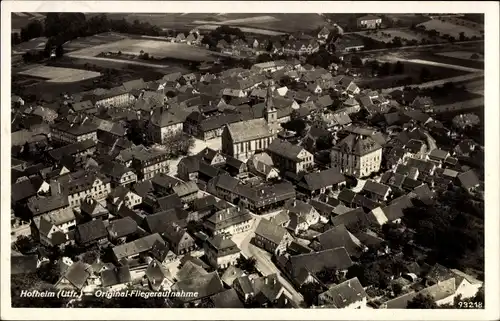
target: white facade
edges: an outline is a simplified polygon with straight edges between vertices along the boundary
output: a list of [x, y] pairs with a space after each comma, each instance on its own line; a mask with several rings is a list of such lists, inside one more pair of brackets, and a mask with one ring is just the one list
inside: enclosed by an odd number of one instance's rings
[[331, 164], [333, 168], [337, 168], [341, 173], [358, 177], [364, 177], [370, 175], [371, 173], [378, 172], [380, 169], [382, 158], [382, 148], [381, 148], [374, 151], [364, 155], [360, 156], [348, 153], [344, 153], [338, 150], [332, 150], [331, 155]]
[[80, 206], [82, 201], [88, 196], [90, 195], [93, 199], [97, 201], [105, 199], [111, 191], [111, 182], [103, 183], [100, 179], [96, 179], [91, 187], [90, 187], [85, 190], [75, 193], [68, 195], [68, 200], [71, 207], [75, 208]]

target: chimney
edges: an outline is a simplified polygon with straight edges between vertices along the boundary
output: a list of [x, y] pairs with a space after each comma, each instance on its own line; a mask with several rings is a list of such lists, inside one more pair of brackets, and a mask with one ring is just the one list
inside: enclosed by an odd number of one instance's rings
[[273, 278], [273, 285], [277, 284], [276, 283], [276, 278]]
[[285, 297], [284, 302], [286, 304], [288, 304], [288, 298]]
[[266, 286], [268, 283], [268, 279], [269, 278], [265, 277], [265, 282]]

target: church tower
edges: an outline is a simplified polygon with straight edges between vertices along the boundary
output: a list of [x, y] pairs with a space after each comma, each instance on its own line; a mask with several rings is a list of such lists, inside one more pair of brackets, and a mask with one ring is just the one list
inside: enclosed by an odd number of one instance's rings
[[277, 122], [277, 109], [274, 107], [272, 95], [272, 87], [268, 85], [265, 104], [266, 104], [265, 114], [265, 118], [269, 125], [278, 123]]

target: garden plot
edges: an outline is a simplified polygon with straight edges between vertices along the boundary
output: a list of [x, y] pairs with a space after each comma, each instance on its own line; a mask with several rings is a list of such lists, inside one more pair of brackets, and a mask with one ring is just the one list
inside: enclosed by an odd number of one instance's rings
[[454, 37], [458, 39], [461, 32], [463, 32], [465, 37], [471, 38], [475, 36], [480, 38], [481, 32], [468, 27], [455, 24], [437, 19], [434, 19], [420, 24], [417, 26], [425, 26], [426, 30], [436, 30], [442, 36], [446, 34]]
[[403, 42], [410, 41], [414, 40], [420, 42], [424, 39], [430, 40], [430, 38], [424, 34], [416, 33], [408, 29], [383, 29], [385, 30], [373, 31], [367, 31], [357, 32], [360, 36], [368, 37], [376, 41], [387, 43], [392, 42], [395, 37], [400, 37]]
[[17, 73], [20, 75], [34, 77], [44, 79], [48, 82], [55, 83], [68, 83], [81, 81], [90, 79], [95, 78], [101, 76], [100, 73], [91, 71], [78, 69], [66, 68], [47, 66], [39, 66]]

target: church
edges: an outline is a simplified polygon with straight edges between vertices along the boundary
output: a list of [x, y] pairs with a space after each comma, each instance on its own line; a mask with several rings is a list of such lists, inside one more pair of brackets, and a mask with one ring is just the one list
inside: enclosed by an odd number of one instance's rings
[[274, 107], [272, 99], [272, 88], [268, 86], [266, 101], [266, 108], [264, 118], [255, 119], [228, 124], [224, 129], [222, 135], [222, 152], [242, 161], [246, 161], [257, 152], [266, 150], [276, 136], [281, 127], [277, 120], [277, 109]]

